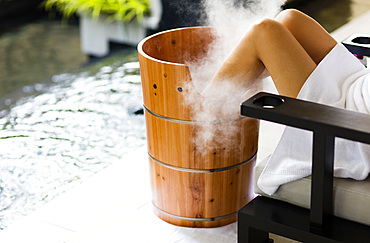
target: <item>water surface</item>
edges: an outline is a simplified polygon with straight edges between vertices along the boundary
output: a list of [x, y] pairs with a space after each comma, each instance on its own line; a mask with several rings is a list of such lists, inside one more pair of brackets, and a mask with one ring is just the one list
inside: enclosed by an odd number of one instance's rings
[[80, 73], [66, 73], [53, 76], [49, 83], [40, 83], [23, 87], [23, 92], [29, 95], [14, 102], [9, 100], [9, 108], [0, 111], [0, 228], [5, 228], [14, 220], [26, 215], [33, 210], [87, 178], [113, 163], [126, 163], [121, 158], [134, 148], [145, 145], [145, 122], [142, 113], [142, 96], [138, 62], [136, 54], [132, 53], [126, 57], [118, 55], [105, 61], [110, 65], [99, 63], [88, 68]]

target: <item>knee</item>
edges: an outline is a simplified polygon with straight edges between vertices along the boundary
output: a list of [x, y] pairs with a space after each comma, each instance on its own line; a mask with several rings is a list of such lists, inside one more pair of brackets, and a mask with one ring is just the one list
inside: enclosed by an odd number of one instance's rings
[[276, 16], [275, 20], [280, 22], [287, 26], [293, 25], [298, 23], [301, 22], [302, 18], [308, 17], [305, 14], [298, 10], [294, 9], [286, 9], [288, 10], [284, 10], [281, 12]]
[[252, 28], [252, 32], [253, 30], [254, 34], [259, 36], [260, 37], [267, 37], [271, 35], [272, 33], [280, 31], [283, 28], [285, 28], [281, 23], [277, 21], [272, 19], [267, 18], [265, 19], [264, 19], [258, 23], [256, 23]]
[[273, 28], [275, 28], [281, 24], [277, 21], [273, 19], [267, 18], [265, 18], [254, 25], [254, 28], [263, 30], [267, 30]]

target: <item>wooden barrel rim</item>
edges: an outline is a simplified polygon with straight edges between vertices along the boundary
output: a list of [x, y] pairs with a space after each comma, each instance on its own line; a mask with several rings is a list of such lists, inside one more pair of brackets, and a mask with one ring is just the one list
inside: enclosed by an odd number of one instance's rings
[[156, 62], [174, 65], [186, 67], [188, 68], [188, 66], [186, 64], [173, 62], [166, 61], [159, 59], [153, 57], [147, 54], [143, 49], [143, 45], [150, 39], [155, 37], [159, 35], [165, 34], [169, 32], [173, 32], [178, 31], [192, 29], [198, 29], [207, 28], [212, 29], [212, 27], [202, 26], [198, 26], [200, 27], [186, 27], [173, 29], [160, 32], [147, 37], [141, 41], [138, 45], [138, 50], [139, 54], [140, 54], [147, 59], [149, 59]]
[[233, 169], [244, 165], [254, 160], [257, 154], [257, 152], [250, 158], [245, 161], [242, 162], [237, 164], [225, 167], [208, 169], [196, 169], [180, 167], [168, 164], [161, 161], [157, 159], [152, 155], [148, 152], [149, 157], [155, 162], [167, 168], [169, 168], [178, 171], [193, 173], [213, 173], [225, 171]]
[[181, 220], [192, 221], [198, 221], [202, 222], [209, 221], [216, 221], [229, 218], [234, 216], [237, 215], [238, 211], [232, 213], [227, 215], [220, 216], [209, 218], [200, 218], [186, 217], [173, 214], [166, 212], [157, 207], [154, 203], [152, 203], [153, 207], [161, 213], [170, 217]]

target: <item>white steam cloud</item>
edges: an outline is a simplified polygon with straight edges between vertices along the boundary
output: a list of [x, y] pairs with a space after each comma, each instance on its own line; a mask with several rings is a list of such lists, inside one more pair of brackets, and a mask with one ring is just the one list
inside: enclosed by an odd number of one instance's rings
[[[206, 25], [214, 28], [217, 39], [209, 50], [208, 55], [203, 59], [186, 63], [189, 67], [193, 82], [191, 87], [186, 88], [188, 91], [187, 101], [188, 105], [192, 107], [193, 113], [193, 120], [210, 122], [221, 121], [219, 125], [208, 125], [202, 126], [197, 132], [196, 145], [201, 153], [205, 148], [209, 149], [213, 146], [218, 146], [221, 144], [232, 144], [233, 140], [238, 128], [231, 122], [222, 123], [222, 121], [237, 120], [240, 116], [240, 103], [258, 91], [262, 90], [262, 84], [258, 87], [251, 87], [242, 94], [235, 94], [227, 100], [221, 100], [216, 97], [221, 97], [221, 93], [215, 95], [211, 98], [205, 98], [199, 99], [199, 94], [203, 91], [226, 57], [235, 46], [243, 35], [255, 22], [264, 18], [274, 18], [280, 11], [285, 0], [203, 0], [204, 13], [205, 17], [203, 21]], [[234, 89], [228, 86], [234, 82], [225, 82], [224, 86], [217, 89], [221, 92]]]

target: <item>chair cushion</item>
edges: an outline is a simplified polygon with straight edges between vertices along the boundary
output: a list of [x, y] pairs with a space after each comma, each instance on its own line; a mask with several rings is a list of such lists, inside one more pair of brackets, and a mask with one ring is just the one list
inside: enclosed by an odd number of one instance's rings
[[[335, 216], [358, 222], [363, 224], [370, 225], [370, 175], [366, 180], [358, 181], [351, 179], [334, 178], [334, 214]], [[267, 158], [259, 162], [258, 162], [254, 169], [254, 187], [255, 193], [265, 196], [273, 198], [303, 207], [308, 208], [310, 207], [311, 176], [292, 182], [280, 186], [276, 193], [271, 196], [264, 193], [257, 185], [257, 181], [261, 173], [267, 162], [268, 158]]]

